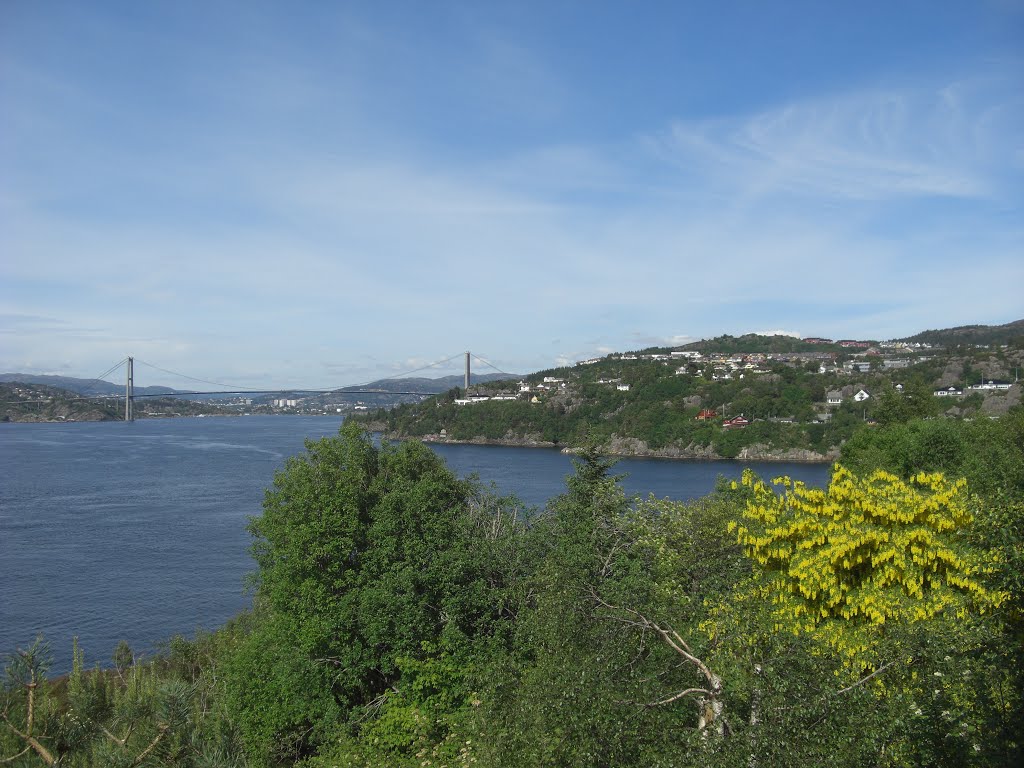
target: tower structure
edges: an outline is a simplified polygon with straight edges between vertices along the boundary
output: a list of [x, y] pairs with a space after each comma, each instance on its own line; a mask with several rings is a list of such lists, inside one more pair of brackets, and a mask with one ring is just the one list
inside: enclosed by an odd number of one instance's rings
[[133, 403], [134, 397], [133, 366], [133, 359], [130, 355], [127, 359], [126, 374], [125, 409], [125, 421], [134, 421]]

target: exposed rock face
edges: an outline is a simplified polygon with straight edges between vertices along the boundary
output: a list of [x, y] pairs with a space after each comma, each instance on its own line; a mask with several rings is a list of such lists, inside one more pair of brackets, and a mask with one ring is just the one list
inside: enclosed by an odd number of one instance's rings
[[[716, 453], [712, 445], [703, 446], [692, 443], [684, 447], [672, 445], [657, 449], [651, 449], [645, 441], [634, 438], [614, 436], [606, 445], [608, 455], [662, 458], [708, 460], [719, 460], [723, 458]], [[795, 448], [787, 449], [776, 449], [760, 443], [742, 449], [736, 459], [741, 461], [788, 462], [806, 462], [815, 463], [836, 461], [839, 454], [838, 448], [825, 454], [806, 449]]]
[[[703, 446], [692, 443], [684, 447], [674, 445], [652, 450], [645, 441], [636, 438], [613, 436], [605, 446], [605, 453], [610, 456], [627, 456], [653, 458], [699, 460], [720, 460], [724, 458], [716, 453], [712, 445]], [[769, 462], [799, 462], [818, 463], [835, 461], [838, 457], [838, 449], [825, 454], [805, 449], [775, 449], [765, 445], [754, 444], [741, 450], [735, 460]], [[429, 443], [496, 445], [519, 447], [556, 448], [557, 444], [540, 439], [539, 433], [518, 438], [508, 433], [502, 439], [491, 439], [480, 436], [466, 440], [460, 440], [437, 434], [426, 435], [416, 439]], [[574, 453], [574, 448], [562, 447], [563, 453]], [[391, 435], [391, 439], [409, 439]]]
[[720, 458], [715, 452], [712, 445], [701, 445], [690, 443], [679, 456], [681, 458], [691, 458], [709, 460]]
[[951, 386], [963, 386], [963, 360], [958, 358], [949, 361], [943, 371], [936, 383], [936, 388], [945, 388]]
[[620, 437], [616, 435], [611, 438], [605, 448], [610, 454], [622, 456], [643, 456], [650, 455], [651, 451], [646, 442], [638, 438], [626, 437]]
[[987, 392], [980, 409], [981, 413], [987, 416], [1001, 416], [1006, 414], [1011, 407], [1020, 404], [1022, 393], [1022, 383], [1015, 383], [1007, 392]]
[[427, 443], [464, 444], [479, 445], [495, 445], [517, 447], [554, 448], [559, 446], [555, 443], [542, 440], [539, 435], [520, 437], [509, 437], [494, 439], [479, 436], [469, 439], [456, 439], [446, 435], [430, 434], [414, 438], [393, 434], [387, 434], [386, 438], [398, 440], [417, 439]]
[[[975, 384], [980, 379], [1014, 380], [1018, 368], [1024, 364], [1024, 351], [1012, 348], [1003, 350], [997, 355], [993, 354], [986, 358], [970, 360], [971, 375], [968, 384]], [[956, 355], [948, 361], [941, 375], [935, 383], [936, 388], [944, 388], [950, 386], [965, 386], [964, 372], [967, 359]]]
[[738, 460], [755, 461], [817, 462], [830, 461], [835, 461], [839, 455], [838, 448], [823, 454], [807, 449], [796, 448], [784, 449], [776, 449], [760, 444], [755, 444], [741, 449], [737, 457]]

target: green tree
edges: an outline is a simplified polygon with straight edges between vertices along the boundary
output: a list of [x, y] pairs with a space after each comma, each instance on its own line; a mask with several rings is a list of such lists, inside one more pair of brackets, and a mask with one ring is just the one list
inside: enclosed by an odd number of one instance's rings
[[501, 504], [489, 503], [470, 482], [457, 479], [434, 453], [416, 441], [374, 448], [366, 432], [348, 423], [337, 437], [308, 443], [306, 455], [290, 460], [266, 496], [263, 515], [251, 522], [259, 581], [256, 597], [256, 628], [233, 658], [230, 690], [246, 737], [258, 759], [268, 763], [309, 756], [340, 732], [353, 733], [391, 698], [406, 695], [402, 672], [446, 659], [469, 658], [473, 643], [500, 621], [502, 577], [482, 533], [506, 512]]
[[6, 764], [68, 766], [72, 768], [135, 768], [139, 766], [233, 766], [242, 763], [240, 747], [218, 696], [219, 687], [206, 675], [191, 680], [164, 664], [164, 659], [141, 665], [130, 661], [116, 671], [85, 670], [81, 648], [74, 644], [72, 672], [54, 683], [45, 679], [50, 657], [47, 645], [40, 639], [26, 649], [12, 654], [7, 665], [0, 714], [6, 728], [0, 734], [0, 760]]

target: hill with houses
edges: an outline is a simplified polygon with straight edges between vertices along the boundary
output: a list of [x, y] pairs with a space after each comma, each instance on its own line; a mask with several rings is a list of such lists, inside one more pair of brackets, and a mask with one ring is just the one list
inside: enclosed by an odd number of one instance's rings
[[373, 413], [367, 417], [392, 437], [443, 441], [562, 447], [571, 450], [586, 440], [600, 440], [612, 454], [712, 459], [727, 458], [823, 461], [834, 458], [841, 444], [864, 425], [905, 421], [920, 417], [968, 418], [999, 415], [1020, 402], [1021, 385], [1017, 380], [1024, 369], [1024, 338], [1008, 335], [1004, 343], [958, 343], [947, 347], [918, 337], [887, 341], [750, 335], [717, 337], [674, 348], [656, 348], [613, 354], [511, 380], [482, 383], [467, 391], [456, 388], [429, 400]]

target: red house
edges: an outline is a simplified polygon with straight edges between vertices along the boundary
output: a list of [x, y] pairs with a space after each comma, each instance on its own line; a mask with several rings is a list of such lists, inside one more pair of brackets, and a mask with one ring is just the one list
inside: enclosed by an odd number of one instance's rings
[[725, 420], [722, 425], [723, 429], [739, 428], [743, 428], [750, 424], [748, 419], [741, 415]]
[[696, 420], [709, 420], [717, 418], [717, 412], [712, 409], [702, 409], [696, 417]]

